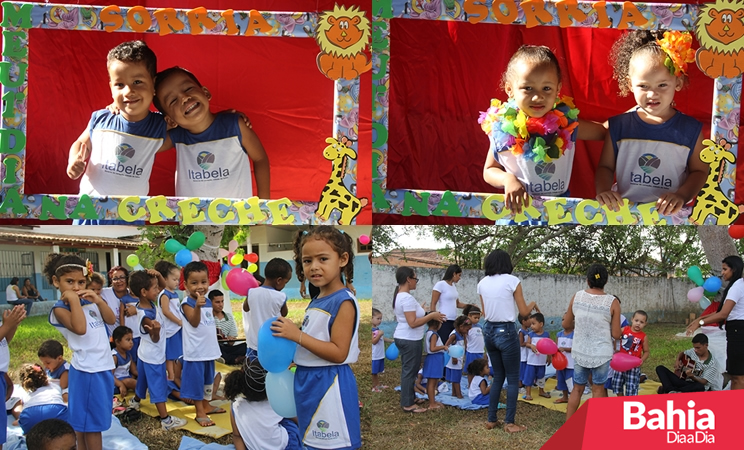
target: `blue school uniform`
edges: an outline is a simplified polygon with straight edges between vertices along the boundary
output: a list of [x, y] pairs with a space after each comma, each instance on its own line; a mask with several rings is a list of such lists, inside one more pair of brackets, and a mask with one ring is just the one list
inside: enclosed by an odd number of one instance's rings
[[444, 367], [444, 350], [440, 350], [435, 352], [431, 352], [430, 344], [432, 335], [437, 335], [437, 345], [442, 347], [442, 342], [437, 333], [431, 330], [427, 330], [426, 337], [425, 347], [427, 355], [424, 362], [423, 375], [424, 379], [434, 378], [439, 379], [442, 375]]
[[[446, 365], [445, 376], [445, 380], [449, 382], [457, 383], [461, 382], [463, 370], [464, 356], [457, 359], [457, 363], [452, 362], [454, 358], [450, 358]], [[455, 344], [464, 347], [464, 337], [460, 333], [454, 330], [450, 334], [450, 336], [455, 335], [456, 339]]]
[[351, 301], [356, 311], [353, 335], [346, 360], [338, 364], [332, 363], [315, 355], [303, 347], [298, 347], [295, 356], [297, 367], [295, 377], [295, 399], [300, 430], [305, 448], [342, 449], [355, 449], [361, 447], [360, 416], [358, 402], [358, 392], [355, 377], [349, 365], [357, 361], [359, 353], [358, 342], [359, 308], [356, 299], [350, 291], [344, 288], [327, 296], [314, 298], [307, 307], [302, 329], [305, 333], [319, 340], [329, 342], [331, 330], [339, 309], [344, 302]]

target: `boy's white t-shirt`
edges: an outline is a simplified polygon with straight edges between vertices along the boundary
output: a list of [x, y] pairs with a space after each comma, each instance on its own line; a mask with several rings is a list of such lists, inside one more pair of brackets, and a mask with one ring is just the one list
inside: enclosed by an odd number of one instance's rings
[[[564, 335], [565, 331], [559, 331], [557, 338], [557, 346], [560, 348], [572, 348], [573, 338], [573, 331], [566, 336]], [[574, 361], [571, 352], [560, 352], [566, 357], [567, 361], [567, 369], [574, 369]]]
[[[125, 364], [115, 365], [114, 374], [113, 374], [116, 379], [126, 378], [131, 376], [130, 370], [132, 361], [131, 357]], [[111, 349], [112, 361], [114, 357], [117, 358], [117, 362], [121, 357], [118, 352], [116, 348]], [[132, 356], [129, 351], [127, 356]]]
[[[530, 348], [526, 346], [520, 346], [520, 362], [527, 362], [528, 355], [532, 352]], [[530, 329], [525, 330], [521, 328], [518, 331], [519, 334], [520, 344], [526, 341], [526, 337], [529, 333]]]
[[241, 394], [232, 404], [233, 415], [239, 432], [248, 449], [285, 449], [288, 443], [288, 435], [286, 429], [279, 424], [283, 418], [276, 413], [270, 405], [269, 401], [249, 402]]
[[[162, 310], [159, 306], [153, 305], [153, 309], [145, 310], [138, 307], [137, 313], [138, 327], [141, 333], [141, 341], [138, 350], [138, 359], [148, 364], [157, 365], [165, 363], [166, 349], [166, 333], [162, 326], [165, 320]], [[161, 324], [158, 342], [154, 342], [144, 327], [144, 320], [146, 317]]]
[[286, 294], [271, 287], [267, 286], [259, 286], [248, 291], [247, 299], [249, 311], [244, 313], [244, 317], [247, 317], [248, 328], [245, 329], [246, 343], [247, 347], [258, 351], [257, 337], [261, 326], [268, 320], [275, 317], [280, 317], [282, 307], [286, 304], [287, 298]]
[[468, 332], [467, 347], [466, 352], [472, 353], [483, 354], [485, 350], [485, 347], [482, 327], [478, 324], [473, 324], [473, 325]]
[[195, 309], [196, 300], [187, 296], [181, 301], [181, 310], [184, 316], [182, 332], [183, 352], [184, 360], [189, 361], [211, 361], [215, 360], [221, 356], [211, 302], [207, 297], [206, 304], [201, 307], [201, 317], [197, 327], [192, 327], [183, 311], [184, 305], [188, 305]]
[[[385, 354], [384, 337], [381, 337], [376, 344], [372, 344], [372, 361], [380, 360], [385, 358]], [[378, 328], [377, 330], [373, 331], [373, 339], [375, 332], [381, 332]]]
[[459, 294], [454, 284], [451, 285], [444, 280], [440, 280], [434, 285], [433, 290], [439, 292], [440, 294], [437, 304], [438, 311], [446, 315], [447, 320], [455, 320], [457, 317], [457, 301]]
[[480, 387], [481, 382], [485, 380], [481, 375], [475, 375], [472, 380], [469, 387], [468, 392], [468, 397], [472, 400], [482, 393]]
[[90, 373], [113, 370], [115, 366], [110, 352], [111, 350], [108, 336], [101, 313], [96, 304], [81, 300], [82, 308], [86, 321], [86, 332], [82, 335], [78, 335], [69, 330], [60, 323], [56, 317], [55, 310], [59, 308], [71, 309], [60, 300], [56, 302], [49, 314], [49, 322], [61, 332], [73, 354], [71, 364], [77, 370]]
[[[540, 353], [534, 353], [531, 349], [527, 348], [528, 350], [527, 364], [534, 366], [545, 366], [547, 363], [547, 356]], [[550, 336], [540, 337], [542, 336], [537, 336], [535, 332], [530, 331], [531, 343], [535, 346], [542, 339], [550, 339]]]

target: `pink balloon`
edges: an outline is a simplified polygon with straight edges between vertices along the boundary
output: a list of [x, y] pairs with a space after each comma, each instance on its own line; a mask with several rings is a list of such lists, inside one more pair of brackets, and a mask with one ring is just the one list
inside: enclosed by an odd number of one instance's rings
[[556, 343], [552, 339], [548, 338], [542, 338], [537, 342], [536, 346], [539, 353], [547, 355], [552, 355], [556, 353], [558, 348]]
[[611, 368], [619, 372], [625, 372], [636, 367], [640, 366], [642, 362], [641, 358], [630, 355], [624, 352], [619, 352], [614, 354], [610, 364]]
[[238, 247], [238, 242], [235, 240], [231, 240], [228, 245], [229, 252], [235, 252], [235, 251]]
[[198, 255], [193, 251], [191, 251], [192, 257], [192, 261], [200, 261], [200, 259]]
[[249, 290], [259, 286], [259, 285], [254, 276], [244, 269], [240, 268], [233, 268], [228, 273], [225, 279], [225, 282], [230, 290], [234, 293], [240, 296], [246, 296]]
[[220, 259], [226, 257], [229, 253], [227, 250], [223, 249], [219, 249], [218, 251], [218, 255]]
[[371, 242], [371, 238], [367, 235], [362, 235], [359, 237], [359, 241], [362, 245], [366, 245], [370, 243]]
[[704, 294], [704, 287], [700, 286], [689, 290], [687, 294], [687, 297], [689, 301], [695, 303], [699, 302], [702, 298]]

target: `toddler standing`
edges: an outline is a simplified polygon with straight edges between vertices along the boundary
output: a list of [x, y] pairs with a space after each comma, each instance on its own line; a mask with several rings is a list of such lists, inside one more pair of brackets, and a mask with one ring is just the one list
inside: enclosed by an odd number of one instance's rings
[[[620, 352], [624, 352], [630, 355], [641, 358], [642, 364], [649, 356], [649, 342], [645, 332], [641, 331], [645, 328], [648, 319], [647, 312], [638, 309], [632, 316], [630, 325], [623, 328]], [[617, 396], [634, 396], [638, 395], [641, 373], [641, 367], [639, 366], [624, 372], [614, 372], [612, 379], [612, 387]]]

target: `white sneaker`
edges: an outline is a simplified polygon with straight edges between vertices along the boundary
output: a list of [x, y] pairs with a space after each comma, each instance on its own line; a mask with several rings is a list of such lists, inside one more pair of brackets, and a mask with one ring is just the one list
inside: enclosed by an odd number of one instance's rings
[[187, 424], [187, 421], [184, 419], [176, 417], [170, 415], [165, 419], [161, 419], [161, 426], [164, 430], [168, 431], [177, 429], [181, 428]]
[[140, 409], [140, 402], [135, 400], [134, 396], [133, 398], [130, 399], [127, 406], [133, 409], [138, 410]]

